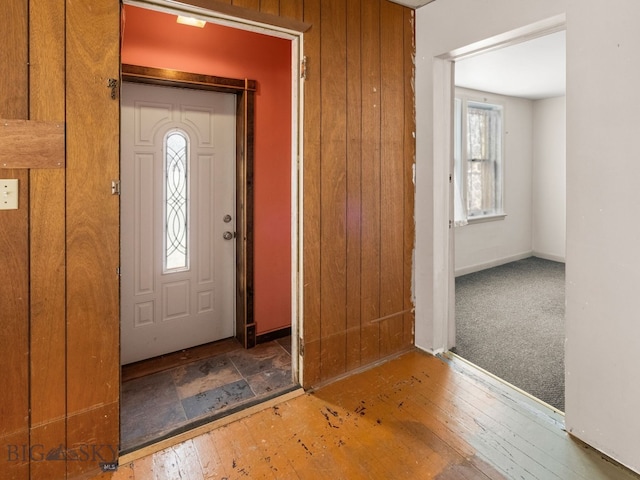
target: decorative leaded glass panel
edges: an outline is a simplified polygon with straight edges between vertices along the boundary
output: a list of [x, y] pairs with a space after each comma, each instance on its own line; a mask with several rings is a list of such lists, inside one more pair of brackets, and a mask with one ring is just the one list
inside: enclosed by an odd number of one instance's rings
[[185, 134], [179, 131], [173, 131], [167, 135], [165, 143], [165, 221], [164, 230], [165, 256], [164, 261], [165, 271], [174, 270], [188, 269], [188, 169], [188, 140]]

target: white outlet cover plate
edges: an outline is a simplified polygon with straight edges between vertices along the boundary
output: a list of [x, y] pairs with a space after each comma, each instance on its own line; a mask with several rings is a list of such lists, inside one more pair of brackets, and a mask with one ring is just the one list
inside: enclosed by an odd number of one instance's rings
[[13, 210], [18, 209], [18, 179], [0, 179], [0, 210]]

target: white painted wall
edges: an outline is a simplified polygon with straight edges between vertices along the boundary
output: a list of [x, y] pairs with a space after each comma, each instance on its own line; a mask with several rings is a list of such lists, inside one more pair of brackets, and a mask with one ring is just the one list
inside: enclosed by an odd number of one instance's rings
[[640, 323], [637, 300], [640, 281], [640, 224], [630, 216], [640, 208], [636, 171], [640, 118], [633, 107], [640, 102], [640, 57], [636, 54], [640, 39], [640, 3], [636, 0], [450, 0], [430, 3], [416, 11], [416, 253], [415, 258], [416, 346], [435, 353], [449, 347], [449, 290], [453, 267], [449, 264], [448, 221], [449, 198], [446, 148], [434, 140], [434, 132], [444, 132], [441, 122], [448, 103], [441, 93], [446, 82], [447, 62], [437, 57], [444, 54], [554, 17], [567, 14], [567, 237], [566, 252], [567, 274], [566, 303], [566, 426], [571, 433], [635, 470], [640, 472], [640, 416], [637, 409], [640, 404], [640, 347]]
[[471, 224], [455, 228], [455, 274], [460, 275], [488, 268], [531, 256], [532, 252], [532, 226], [533, 222], [532, 199], [533, 127], [533, 101], [519, 98], [458, 88], [455, 90], [471, 99], [504, 105], [504, 210], [507, 216], [503, 219]]
[[640, 58], [637, 53], [640, 42], [640, 3], [636, 0], [573, 0], [569, 3], [567, 41], [567, 226], [566, 385], [567, 391], [566, 422], [569, 431], [640, 472], [640, 313], [638, 301], [640, 284], [640, 224], [634, 218], [640, 207], [637, 170], [640, 133], [640, 118], [632, 107], [640, 103]]
[[532, 245], [535, 256], [565, 262], [566, 229], [566, 101], [565, 96], [533, 101], [533, 237]]
[[[416, 305], [416, 345], [429, 351], [440, 352], [453, 345], [453, 322], [448, 322], [452, 303], [450, 274], [454, 267], [450, 262], [449, 201], [447, 152], [439, 145], [434, 144], [434, 129], [444, 136], [447, 128], [440, 123], [451, 107], [442, 95], [434, 95], [434, 86], [442, 87], [450, 83], [451, 65], [438, 57], [492, 37], [501, 35], [537, 22], [543, 22], [552, 17], [563, 16], [566, 9], [566, 1], [552, 0], [523, 1], [505, 0], [449, 0], [432, 2], [416, 11], [416, 165], [416, 239], [414, 292]], [[434, 123], [434, 114], [439, 119]]]

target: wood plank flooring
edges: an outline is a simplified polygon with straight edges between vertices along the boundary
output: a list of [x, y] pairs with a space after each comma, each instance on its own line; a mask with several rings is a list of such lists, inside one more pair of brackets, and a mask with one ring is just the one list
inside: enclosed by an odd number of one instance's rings
[[121, 465], [113, 480], [234, 479], [238, 478], [293, 479], [397, 479], [478, 480], [511, 478], [548, 480], [553, 479], [636, 479], [640, 477], [614, 463], [566, 434], [562, 415], [528, 397], [513, 390], [462, 361], [437, 358], [418, 351], [411, 352], [323, 387], [314, 392], [291, 398], [220, 427]]

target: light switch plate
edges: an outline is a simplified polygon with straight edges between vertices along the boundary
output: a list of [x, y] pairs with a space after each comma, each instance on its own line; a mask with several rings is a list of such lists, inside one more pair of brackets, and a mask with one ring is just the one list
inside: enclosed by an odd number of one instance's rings
[[0, 210], [11, 210], [18, 209], [18, 179], [0, 179]]

